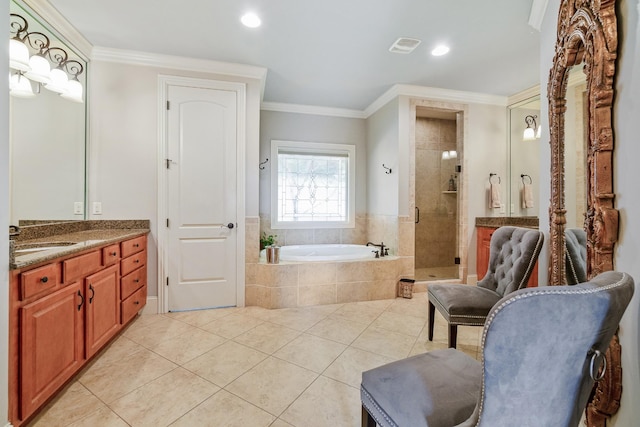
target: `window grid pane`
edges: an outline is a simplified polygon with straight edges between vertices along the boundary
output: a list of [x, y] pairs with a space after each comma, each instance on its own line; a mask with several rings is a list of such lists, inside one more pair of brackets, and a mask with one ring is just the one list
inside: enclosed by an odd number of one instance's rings
[[278, 154], [278, 221], [347, 221], [347, 203], [348, 157], [344, 156], [321, 154], [299, 154], [286, 152]]

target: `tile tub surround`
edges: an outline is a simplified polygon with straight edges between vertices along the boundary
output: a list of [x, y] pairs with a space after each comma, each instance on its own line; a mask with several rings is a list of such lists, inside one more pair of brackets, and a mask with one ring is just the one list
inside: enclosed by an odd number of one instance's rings
[[252, 277], [256, 282], [246, 287], [246, 304], [272, 309], [376, 300], [394, 298], [397, 292], [397, 284], [400, 278], [408, 276], [404, 270], [407, 264], [403, 257], [390, 256], [380, 259], [334, 262], [284, 262], [277, 264], [258, 263], [253, 266]]
[[[10, 241], [10, 269], [18, 269], [23, 268], [95, 247], [145, 234], [150, 231], [150, 220], [91, 220], [87, 221], [61, 222], [50, 224], [21, 227], [21, 233]], [[17, 256], [14, 250], [17, 245], [36, 245], [44, 242], [48, 243], [63, 242], [74, 242], [73, 245], [63, 246], [50, 250]]]

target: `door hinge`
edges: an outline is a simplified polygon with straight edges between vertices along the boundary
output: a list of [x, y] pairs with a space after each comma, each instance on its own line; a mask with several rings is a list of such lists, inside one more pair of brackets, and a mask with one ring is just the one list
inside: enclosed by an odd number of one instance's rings
[[167, 158], [165, 159], [166, 169], [170, 169], [170, 167], [171, 159]]
[[455, 257], [454, 260], [454, 264], [458, 265], [461, 264], [461, 260], [460, 257]]
[[457, 173], [461, 173], [462, 171], [462, 167], [461, 165], [457, 165], [455, 166], [455, 170]]
[[170, 110], [170, 101], [167, 100], [166, 103], [166, 109], [169, 110]]
[[166, 286], [169, 286], [169, 277], [167, 277], [166, 280]]
[[167, 218], [166, 221], [166, 227], [169, 228], [169, 218]]

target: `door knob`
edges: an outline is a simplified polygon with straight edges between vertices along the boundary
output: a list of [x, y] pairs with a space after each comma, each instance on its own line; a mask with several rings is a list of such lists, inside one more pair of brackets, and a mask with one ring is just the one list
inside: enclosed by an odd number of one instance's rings
[[234, 227], [234, 223], [231, 223], [231, 222], [226, 225], [222, 225], [221, 228], [226, 228], [233, 229]]

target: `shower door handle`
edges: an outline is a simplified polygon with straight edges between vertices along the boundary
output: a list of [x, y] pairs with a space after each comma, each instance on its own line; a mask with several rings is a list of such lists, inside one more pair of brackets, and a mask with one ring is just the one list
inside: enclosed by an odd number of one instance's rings
[[420, 220], [420, 212], [418, 207], [416, 205], [415, 210], [415, 214], [416, 220], [415, 218], [415, 223], [418, 224]]

